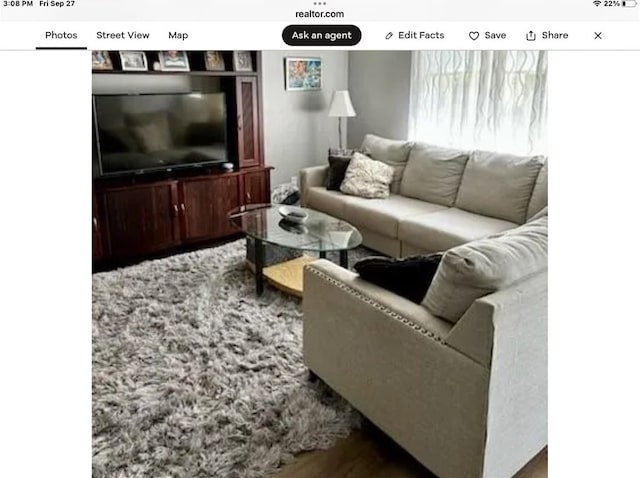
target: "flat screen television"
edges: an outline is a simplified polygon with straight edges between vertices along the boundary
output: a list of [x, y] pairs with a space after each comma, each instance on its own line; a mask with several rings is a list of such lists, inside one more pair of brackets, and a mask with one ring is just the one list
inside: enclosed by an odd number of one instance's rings
[[180, 168], [213, 166], [228, 161], [227, 140], [227, 119], [225, 93], [187, 93], [179, 94], [103, 95], [93, 95], [94, 114], [95, 158], [98, 176], [109, 176], [174, 170]]

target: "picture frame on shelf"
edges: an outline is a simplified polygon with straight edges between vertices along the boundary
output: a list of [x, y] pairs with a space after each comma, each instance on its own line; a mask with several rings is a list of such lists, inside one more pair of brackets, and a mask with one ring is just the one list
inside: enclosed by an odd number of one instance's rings
[[223, 56], [221, 51], [205, 51], [205, 67], [207, 71], [225, 71], [225, 64]]
[[148, 65], [146, 55], [143, 51], [120, 51], [119, 53], [121, 61], [122, 71], [148, 71]]
[[285, 89], [288, 91], [299, 91], [322, 90], [322, 58], [310, 58], [288, 57], [285, 60]]
[[253, 72], [253, 63], [250, 51], [233, 51], [233, 65], [234, 71], [239, 72]]
[[108, 51], [92, 51], [92, 70], [103, 71], [113, 71], [113, 65]]
[[160, 51], [159, 54], [160, 71], [177, 71], [186, 72], [190, 71], [190, 67], [187, 52], [185, 51]]

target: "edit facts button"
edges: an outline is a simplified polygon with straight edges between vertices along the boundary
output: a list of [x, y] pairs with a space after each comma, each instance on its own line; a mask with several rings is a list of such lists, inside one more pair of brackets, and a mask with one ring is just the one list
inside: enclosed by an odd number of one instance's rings
[[289, 25], [283, 30], [282, 35], [283, 40], [287, 45], [294, 46], [353, 46], [360, 42], [362, 35], [361, 31], [356, 25]]

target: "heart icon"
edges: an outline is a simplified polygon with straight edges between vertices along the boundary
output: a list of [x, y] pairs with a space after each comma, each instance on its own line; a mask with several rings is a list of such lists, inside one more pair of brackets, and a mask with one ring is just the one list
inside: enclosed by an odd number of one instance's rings
[[477, 31], [471, 31], [470, 33], [469, 31], [469, 36], [471, 39], [475, 41], [476, 40], [479, 38], [479, 32]]

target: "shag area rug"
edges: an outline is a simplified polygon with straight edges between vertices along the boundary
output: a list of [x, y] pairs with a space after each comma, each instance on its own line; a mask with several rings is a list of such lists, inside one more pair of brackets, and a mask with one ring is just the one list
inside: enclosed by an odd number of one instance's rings
[[265, 477], [303, 451], [328, 448], [359, 426], [360, 418], [357, 412], [321, 382], [310, 382], [302, 358], [302, 318], [300, 301], [266, 286], [263, 296], [256, 298], [253, 275], [246, 269], [244, 241], [240, 240], [220, 247], [170, 257], [93, 275], [93, 477]]

